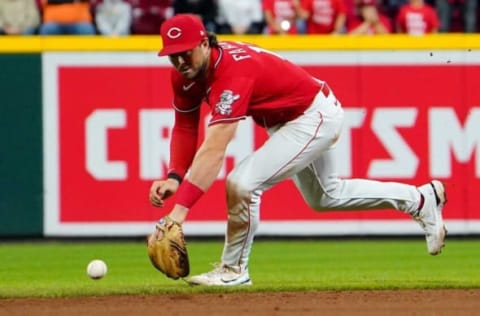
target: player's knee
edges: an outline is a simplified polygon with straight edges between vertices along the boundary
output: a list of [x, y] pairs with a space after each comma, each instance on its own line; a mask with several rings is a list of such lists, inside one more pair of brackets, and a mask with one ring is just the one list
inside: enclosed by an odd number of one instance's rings
[[323, 199], [319, 197], [314, 198], [312, 197], [307, 197], [309, 198], [305, 198], [305, 201], [309, 207], [310, 208], [316, 211], [321, 211], [326, 209], [326, 208], [322, 202]]
[[249, 192], [249, 188], [246, 184], [242, 182], [241, 178], [237, 176], [235, 172], [231, 172], [227, 177], [226, 182], [226, 186], [227, 196], [236, 196], [245, 195], [245, 192]]
[[339, 204], [340, 198], [340, 182], [332, 182], [327, 186], [325, 187], [323, 192], [320, 194], [304, 196], [305, 201], [310, 208], [316, 211], [323, 211], [332, 209], [336, 208]]
[[250, 204], [255, 202], [254, 196], [256, 196], [249, 186], [233, 173], [228, 176], [226, 180], [227, 206], [229, 215], [235, 215], [239, 214], [244, 213], [248, 210]]
[[312, 197], [308, 196], [303, 196], [304, 200], [309, 208], [316, 210], [316, 202]]
[[323, 197], [315, 201], [307, 201], [307, 203], [311, 209], [315, 210], [316, 211], [324, 211], [328, 210], [337, 209], [338, 204], [339, 204], [337, 199], [332, 198], [328, 197]]

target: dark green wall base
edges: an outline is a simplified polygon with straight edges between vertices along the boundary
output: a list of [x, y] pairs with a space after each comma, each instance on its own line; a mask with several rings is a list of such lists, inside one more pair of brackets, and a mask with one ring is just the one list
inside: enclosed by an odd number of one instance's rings
[[43, 216], [42, 133], [42, 101], [41, 54], [0, 54], [0, 195], [0, 236], [38, 236], [43, 235]]

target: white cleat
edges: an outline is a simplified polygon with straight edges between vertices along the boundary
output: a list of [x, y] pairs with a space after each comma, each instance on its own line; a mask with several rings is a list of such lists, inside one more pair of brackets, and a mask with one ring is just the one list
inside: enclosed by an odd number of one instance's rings
[[194, 276], [188, 279], [188, 283], [191, 285], [221, 286], [229, 286], [248, 285], [252, 285], [252, 282], [249, 276], [248, 269], [241, 272], [237, 272], [234, 268], [229, 267], [225, 265], [218, 265], [215, 269], [209, 272]]
[[445, 244], [445, 238], [447, 230], [442, 217], [442, 210], [447, 201], [445, 187], [441, 181], [434, 180], [417, 188], [424, 197], [424, 204], [421, 210], [412, 217], [418, 222], [425, 232], [428, 251], [431, 255], [436, 255], [440, 253]]

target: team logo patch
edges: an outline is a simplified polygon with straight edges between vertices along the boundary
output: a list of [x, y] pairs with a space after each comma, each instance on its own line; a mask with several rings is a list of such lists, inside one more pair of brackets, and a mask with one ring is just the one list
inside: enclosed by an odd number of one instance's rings
[[235, 101], [239, 99], [240, 97], [238, 94], [234, 95], [233, 91], [229, 90], [224, 90], [220, 96], [220, 100], [216, 105], [215, 109], [216, 113], [218, 113], [222, 115], [230, 115], [232, 111], [232, 105]]
[[172, 39], [175, 39], [181, 36], [182, 34], [182, 32], [180, 28], [176, 27], [173, 27], [169, 29], [167, 33], [167, 36]]

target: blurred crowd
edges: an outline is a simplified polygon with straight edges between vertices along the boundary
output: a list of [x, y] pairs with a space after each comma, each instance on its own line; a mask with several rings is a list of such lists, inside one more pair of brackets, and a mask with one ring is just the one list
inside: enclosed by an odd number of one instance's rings
[[480, 17], [479, 0], [0, 0], [0, 35], [87, 35], [124, 36], [132, 34], [146, 35], [159, 34], [160, 25], [168, 18], [179, 13], [193, 13], [201, 17], [208, 30], [221, 34], [370, 34], [403, 33], [414, 35], [442, 32], [455, 32], [474, 33], [480, 31], [476, 21]]

